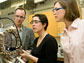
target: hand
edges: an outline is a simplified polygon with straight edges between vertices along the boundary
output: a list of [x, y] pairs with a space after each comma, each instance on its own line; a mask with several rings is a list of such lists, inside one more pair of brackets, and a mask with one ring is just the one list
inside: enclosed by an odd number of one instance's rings
[[27, 51], [23, 50], [22, 49], [22, 53], [20, 53], [20, 56], [23, 57], [28, 57], [30, 55], [31, 51], [32, 50], [25, 50]]
[[31, 50], [28, 50], [24, 51], [26, 50], [22, 50], [22, 54], [21, 52], [20, 56], [23, 57], [27, 58], [35, 62], [36, 63], [37, 63], [38, 59], [37, 57], [33, 56], [30, 54]]
[[31, 50], [26, 50], [26, 52], [31, 53]]
[[20, 58], [25, 62], [28, 60], [25, 58]]
[[17, 51], [18, 55], [19, 57], [21, 53], [22, 55], [22, 49], [21, 49]]

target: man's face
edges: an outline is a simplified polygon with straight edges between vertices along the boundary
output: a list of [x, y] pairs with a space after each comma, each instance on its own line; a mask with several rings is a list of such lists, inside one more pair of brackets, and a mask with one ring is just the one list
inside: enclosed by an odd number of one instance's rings
[[25, 14], [24, 10], [17, 9], [19, 10], [16, 10], [14, 18], [15, 19], [15, 23], [17, 26], [21, 26], [25, 18]]

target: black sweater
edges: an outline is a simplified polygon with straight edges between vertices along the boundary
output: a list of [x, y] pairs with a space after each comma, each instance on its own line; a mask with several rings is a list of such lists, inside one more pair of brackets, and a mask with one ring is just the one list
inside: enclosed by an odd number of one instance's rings
[[58, 46], [57, 42], [55, 38], [48, 34], [47, 34], [43, 40], [42, 40], [41, 44], [37, 47], [36, 47], [38, 39], [39, 38], [36, 38], [33, 45], [33, 49], [31, 53], [33, 56], [38, 57], [38, 62], [36, 63], [57, 63], [57, 56]]

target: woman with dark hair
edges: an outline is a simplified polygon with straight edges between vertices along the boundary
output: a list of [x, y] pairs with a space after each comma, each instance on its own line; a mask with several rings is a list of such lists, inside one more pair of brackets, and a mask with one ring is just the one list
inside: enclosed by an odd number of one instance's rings
[[75, 0], [56, 0], [54, 4], [54, 10], [53, 8], [54, 15], [56, 19], [57, 22], [59, 22], [63, 21], [65, 23], [66, 27], [63, 32], [61, 36], [61, 40], [59, 41], [61, 41], [61, 45], [63, 49], [64, 53], [64, 63], [84, 63], [84, 20], [82, 20], [80, 19], [80, 15], [79, 10], [77, 4]]
[[58, 45], [56, 39], [46, 32], [48, 25], [48, 21], [47, 17], [43, 14], [37, 14], [32, 17], [32, 21], [29, 23], [32, 25], [33, 29], [34, 32], [37, 33], [38, 33], [39, 37], [36, 38], [33, 45], [33, 50], [32, 48], [31, 53], [30, 55], [30, 51], [23, 51], [25, 50], [21, 51], [24, 53], [20, 54], [22, 57], [26, 57], [33, 61], [33, 62], [38, 63], [56, 63], [57, 61], [57, 55]]

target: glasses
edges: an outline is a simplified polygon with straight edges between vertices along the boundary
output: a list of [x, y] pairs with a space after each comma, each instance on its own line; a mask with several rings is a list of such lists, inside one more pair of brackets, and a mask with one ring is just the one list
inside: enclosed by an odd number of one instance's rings
[[25, 17], [17, 15], [14, 16], [18, 18], [19, 17], [23, 19], [24, 17], [25, 19]]
[[56, 11], [57, 11], [64, 8], [55, 8], [54, 7], [53, 12]]
[[29, 23], [31, 24], [35, 23], [37, 24], [42, 21], [38, 20], [33, 20]]

